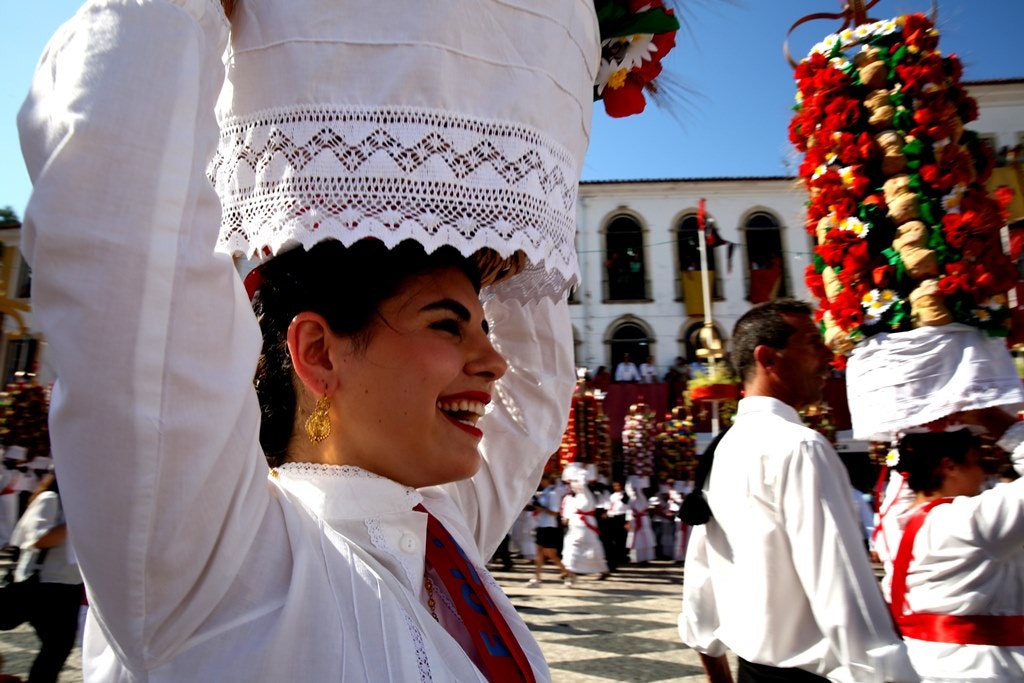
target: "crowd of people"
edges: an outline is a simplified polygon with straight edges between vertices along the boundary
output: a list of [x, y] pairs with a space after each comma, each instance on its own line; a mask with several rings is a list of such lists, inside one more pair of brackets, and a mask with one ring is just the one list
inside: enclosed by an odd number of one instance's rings
[[683, 563], [690, 529], [678, 516], [684, 496], [691, 490], [692, 482], [680, 482], [670, 479], [652, 486], [643, 478], [631, 477], [624, 482], [595, 474], [582, 467], [572, 466], [560, 474], [552, 472], [545, 475], [536, 494], [514, 523], [508, 534], [509, 541], [492, 560], [501, 563], [507, 571], [513, 566], [509, 559], [514, 554], [534, 563], [534, 575], [527, 585], [534, 587], [542, 585], [546, 566], [550, 563], [559, 573], [559, 580], [571, 587], [576, 585], [578, 575], [590, 575], [600, 580], [628, 564], [645, 565], [655, 559]]

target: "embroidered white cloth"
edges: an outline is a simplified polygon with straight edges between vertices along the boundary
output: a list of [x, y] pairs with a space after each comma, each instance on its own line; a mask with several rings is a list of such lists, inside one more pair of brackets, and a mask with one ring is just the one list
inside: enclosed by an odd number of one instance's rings
[[771, 397], [755, 396], [740, 400], [735, 421], [718, 446], [705, 494], [714, 516], [707, 524], [694, 527], [687, 549], [679, 630], [683, 642], [701, 652], [719, 656], [728, 648], [748, 661], [807, 670], [841, 683], [917, 682], [904, 645], [892, 628], [890, 616], [872, 573], [859, 524], [849, 494], [849, 476], [827, 439], [802, 424], [795, 409]]
[[[482, 681], [478, 668], [426, 609], [422, 580], [423, 515], [410, 510], [420, 495], [480, 568], [531, 496], [549, 455], [558, 447], [575, 381], [568, 308], [564, 300], [485, 301], [495, 345], [510, 364], [482, 421], [484, 466], [472, 480], [415, 493], [386, 480], [350, 480], [326, 471], [305, 477], [286, 469], [271, 481], [258, 439], [260, 416], [252, 381], [261, 342], [259, 329], [230, 258], [214, 252], [221, 216], [220, 203], [205, 173], [219, 139], [214, 107], [221, 90], [228, 28], [217, 0], [91, 0], [50, 40], [19, 118], [23, 152], [34, 186], [23, 226], [23, 251], [33, 267], [34, 319], [48, 342], [56, 374], [50, 417], [52, 443], [68, 525], [92, 604], [82, 653], [86, 681]], [[522, 643], [539, 681], [550, 678], [539, 649], [504, 597], [491, 591]], [[256, 5], [242, 2], [243, 15]]]
[[551, 0], [411, 2], [404, 0], [342, 0], [325, 11], [324, 0], [245, 0], [232, 17], [232, 38], [227, 55], [227, 84], [219, 104], [222, 138], [210, 171], [225, 207], [219, 249], [257, 260], [288, 246], [335, 238], [347, 244], [371, 235], [391, 246], [404, 239], [414, 238], [430, 250], [451, 244], [467, 255], [487, 246], [506, 256], [522, 249], [534, 268], [504, 293], [521, 298], [562, 295], [576, 281], [578, 268], [574, 244], [577, 185], [589, 137], [594, 83], [600, 57], [599, 31], [592, 0]]
[[846, 371], [847, 391], [854, 439], [891, 440], [899, 431], [924, 424], [963, 410], [1024, 403], [1021, 381], [1003, 339], [990, 337], [976, 328], [960, 324], [950, 324], [944, 326], [923, 327], [900, 333], [884, 333], [868, 338], [851, 352]]

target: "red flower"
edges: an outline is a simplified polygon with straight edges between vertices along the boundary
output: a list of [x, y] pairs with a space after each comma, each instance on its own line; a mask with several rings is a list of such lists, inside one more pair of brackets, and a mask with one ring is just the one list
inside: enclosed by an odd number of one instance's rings
[[890, 265], [875, 267], [872, 272], [872, 280], [875, 286], [879, 288], [887, 288], [891, 286], [895, 272], [895, 268]]
[[618, 88], [606, 87], [602, 94], [605, 109], [609, 116], [617, 118], [638, 114], [644, 111], [646, 102], [643, 92], [643, 81], [632, 72], [626, 75], [626, 79], [622, 86]]
[[947, 213], [942, 220], [944, 237], [951, 246], [958, 249], [962, 246], [967, 235], [967, 231], [965, 228], [963, 215], [959, 213]]
[[939, 280], [938, 287], [941, 293], [947, 296], [955, 294], [958, 289], [958, 282], [957, 278], [950, 276], [945, 276]]
[[1004, 223], [1008, 222], [1008, 206], [1012, 203], [1014, 195], [1014, 190], [1005, 184], [1000, 186], [994, 191], [995, 198], [999, 205], [1001, 222]]
[[831, 310], [837, 324], [841, 329], [848, 332], [853, 330], [860, 326], [863, 322], [864, 316], [860, 301], [856, 294], [849, 289], [844, 289], [838, 293], [832, 304]]
[[826, 292], [824, 286], [823, 279], [820, 273], [818, 273], [813, 264], [807, 266], [805, 273], [805, 282], [808, 288], [815, 297], [820, 300], [826, 298]]
[[932, 33], [933, 23], [922, 14], [918, 13], [907, 16], [903, 28], [904, 39], [907, 45], [916, 47], [922, 50], [930, 50], [935, 48], [937, 44], [937, 35]]

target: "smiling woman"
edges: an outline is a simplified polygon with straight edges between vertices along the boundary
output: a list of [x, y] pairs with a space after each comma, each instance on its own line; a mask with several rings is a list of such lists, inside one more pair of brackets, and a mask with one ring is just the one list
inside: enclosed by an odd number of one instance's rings
[[[50, 43], [18, 123], [34, 188], [22, 233], [34, 276], [34, 315], [52, 350], [57, 376], [50, 428], [69, 527], [91, 600], [82, 661], [89, 680], [544, 681], [551, 677], [538, 644], [484, 565], [530, 497], [563, 432], [575, 377], [566, 291], [578, 280], [573, 243], [576, 186], [587, 138], [600, 39], [592, 0], [442, 3], [245, 0], [227, 20], [220, 0], [89, 1]], [[243, 286], [232, 258], [257, 264]], [[465, 88], [466, 83], [501, 83], [501, 88]]]
[[[364, 240], [348, 248], [331, 239], [308, 250], [291, 250], [261, 267], [261, 283], [253, 302], [263, 331], [264, 349], [255, 380], [263, 414], [261, 442], [272, 467], [289, 462], [353, 465], [412, 487], [442, 484], [471, 477], [479, 467], [478, 443], [484, 434], [476, 425], [490, 400], [493, 385], [504, 373], [507, 365], [491, 344], [479, 296], [479, 277], [473, 262], [447, 246], [428, 255], [418, 243], [409, 241], [389, 250], [376, 240]], [[301, 426], [318, 410], [325, 410], [330, 433], [318, 443], [308, 438]]]

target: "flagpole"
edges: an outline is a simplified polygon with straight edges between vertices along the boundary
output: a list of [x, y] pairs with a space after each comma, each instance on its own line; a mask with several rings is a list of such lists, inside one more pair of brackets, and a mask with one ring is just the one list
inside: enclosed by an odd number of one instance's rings
[[[707, 353], [706, 360], [708, 364], [708, 377], [713, 381], [717, 379], [717, 367], [715, 361], [715, 351], [710, 347], [714, 338], [712, 309], [711, 304], [711, 287], [709, 277], [707, 250], [705, 201], [702, 197], [699, 201], [698, 224], [698, 243], [701, 271], [702, 296], [704, 312], [704, 322], [701, 339]], [[716, 436], [720, 432], [719, 417], [719, 400], [712, 400], [711, 423], [712, 436]]]

